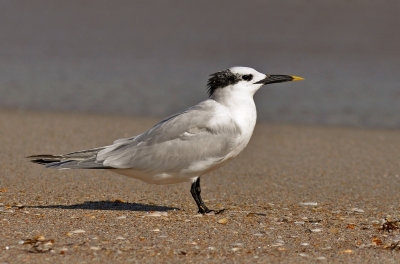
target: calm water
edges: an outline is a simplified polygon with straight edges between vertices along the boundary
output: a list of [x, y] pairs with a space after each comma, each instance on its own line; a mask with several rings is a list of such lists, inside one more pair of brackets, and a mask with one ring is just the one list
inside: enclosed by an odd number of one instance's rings
[[319, 1], [203, 1], [199, 4], [176, 1], [0, 1], [0, 108], [14, 108], [87, 112], [156, 116], [165, 116], [189, 106], [206, 97], [205, 84], [210, 73], [236, 65], [250, 66], [267, 73], [299, 75], [306, 81], [266, 86], [256, 94], [259, 119], [268, 121], [386, 127], [400, 128], [400, 37], [398, 33], [400, 1], [336, 1], [330, 4]]

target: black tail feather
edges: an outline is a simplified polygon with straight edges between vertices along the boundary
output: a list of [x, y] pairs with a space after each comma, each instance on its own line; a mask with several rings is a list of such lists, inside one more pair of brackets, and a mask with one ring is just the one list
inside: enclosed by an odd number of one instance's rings
[[35, 159], [31, 160], [31, 162], [42, 165], [47, 165], [47, 164], [56, 162], [58, 161], [53, 161], [42, 159]]
[[46, 165], [50, 163], [59, 162], [61, 161], [62, 157], [57, 155], [51, 155], [46, 154], [42, 155], [34, 155], [26, 157], [29, 158], [31, 162], [43, 165]]
[[[96, 162], [96, 160], [93, 156], [86, 159], [79, 155], [75, 155], [75, 157], [67, 157], [72, 154], [62, 155], [64, 156], [58, 155], [50, 155], [44, 154], [46, 155], [36, 155], [28, 156], [31, 162], [42, 165], [46, 166], [47, 168], [70, 169], [113, 169], [112, 167], [104, 166], [100, 163]], [[79, 153], [81, 152], [76, 152]], [[76, 153], [71, 153], [74, 154]]]

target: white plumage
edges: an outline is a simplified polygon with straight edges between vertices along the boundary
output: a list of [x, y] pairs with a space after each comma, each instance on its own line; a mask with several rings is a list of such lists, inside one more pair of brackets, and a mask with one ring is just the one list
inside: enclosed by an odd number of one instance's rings
[[48, 167], [62, 169], [69, 168], [110, 169], [114, 172], [155, 184], [167, 184], [192, 181], [192, 194], [199, 208], [199, 212], [205, 213], [210, 211], [201, 200], [199, 177], [204, 174], [219, 167], [227, 161], [237, 156], [247, 145], [252, 135], [256, 121], [257, 114], [253, 96], [258, 89], [265, 84], [285, 81], [300, 80], [300, 77], [285, 75], [265, 75], [251, 68], [243, 67], [235, 67], [213, 74], [208, 82], [210, 98], [190, 108], [163, 120], [144, 133], [131, 138], [115, 140], [112, 145], [61, 155], [36, 155], [30, 157], [33, 162], [44, 164]]

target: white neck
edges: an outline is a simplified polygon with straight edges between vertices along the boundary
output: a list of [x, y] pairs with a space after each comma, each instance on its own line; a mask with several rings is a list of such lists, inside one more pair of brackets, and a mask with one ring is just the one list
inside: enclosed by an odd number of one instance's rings
[[245, 136], [251, 136], [256, 122], [257, 115], [255, 103], [253, 97], [253, 93], [248, 91], [236, 89], [232, 87], [226, 87], [222, 89], [219, 89], [213, 94], [211, 98], [228, 108], [232, 118], [237, 124], [240, 128], [242, 132]]

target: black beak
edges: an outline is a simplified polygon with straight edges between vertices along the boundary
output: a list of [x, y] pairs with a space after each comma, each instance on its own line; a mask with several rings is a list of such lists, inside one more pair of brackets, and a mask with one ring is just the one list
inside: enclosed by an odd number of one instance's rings
[[255, 83], [256, 84], [262, 84], [266, 85], [267, 84], [284, 82], [291, 81], [304, 80], [302, 79], [304, 78], [295, 76], [287, 75], [267, 75], [266, 78], [263, 79]]

